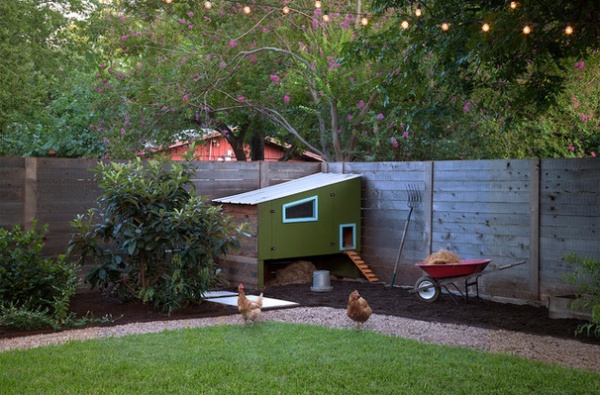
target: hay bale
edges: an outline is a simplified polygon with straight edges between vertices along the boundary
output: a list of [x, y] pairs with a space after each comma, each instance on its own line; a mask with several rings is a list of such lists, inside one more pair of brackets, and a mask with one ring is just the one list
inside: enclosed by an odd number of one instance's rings
[[428, 256], [424, 261], [427, 264], [453, 264], [460, 263], [460, 257], [457, 255], [447, 250], [443, 249], [439, 251]]
[[311, 282], [313, 278], [313, 274], [316, 269], [315, 265], [312, 262], [301, 260], [292, 263], [279, 270], [276, 271], [275, 278], [271, 281], [271, 285], [276, 285], [299, 284]]

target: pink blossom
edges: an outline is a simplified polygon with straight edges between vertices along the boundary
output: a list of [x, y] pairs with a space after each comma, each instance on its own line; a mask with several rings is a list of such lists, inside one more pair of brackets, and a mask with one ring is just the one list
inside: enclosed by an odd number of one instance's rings
[[122, 135], [125, 135], [126, 134], [126, 130], [123, 128], [122, 127], [120, 131]]
[[89, 131], [90, 130], [94, 129], [94, 125], [92, 124], [91, 123], [88, 127]]
[[106, 67], [106, 65], [105, 64], [101, 64], [100, 67], [100, 69], [104, 70]]
[[312, 25], [313, 29], [317, 29], [319, 27], [319, 23], [317, 19], [313, 19], [312, 21]]
[[575, 63], [575, 68], [579, 70], [584, 71], [586, 70], [585, 66], [585, 62], [583, 61]]
[[409, 133], [406, 131], [404, 131], [402, 135], [402, 137], [407, 138], [409, 137]]
[[143, 120], [141, 123], [141, 126], [145, 126], [146, 124], [145, 120], [144, 122]]
[[354, 117], [350, 114], [349, 113], [347, 117], [350, 122], [353, 118]]
[[238, 101], [242, 102], [246, 99], [242, 96], [239, 96], [237, 99]]
[[168, 109], [168, 107], [166, 106], [164, 106], [160, 109], [163, 111], [169, 110]]
[[568, 149], [571, 151], [575, 151], [575, 148], [573, 144], [571, 142], [568, 146]]
[[359, 109], [363, 109], [365, 106], [365, 104], [363, 100], [360, 100], [360, 101], [357, 106], [358, 106]]
[[290, 102], [290, 96], [286, 94], [283, 99], [284, 103], [286, 103], [286, 104]]
[[280, 77], [276, 75], [270, 75], [270, 79], [273, 83], [277, 85], [280, 81]]
[[581, 121], [583, 122], [587, 122], [588, 120], [593, 118], [593, 113], [589, 114], [591, 115], [585, 115], [587, 114], [583, 113], [581, 115]]
[[352, 84], [354, 84], [355, 80], [353, 77], [349, 77], [349, 82]]
[[194, 16], [194, 12], [191, 11], [187, 13], [188, 16], [193, 17]]
[[193, 24], [189, 24], [191, 25], [188, 25], [188, 29], [191, 29], [189, 30], [193, 29], [194, 25]]
[[184, 94], [182, 98], [184, 101], [188, 101], [189, 100], [189, 96], [186, 94]]
[[125, 35], [121, 37], [121, 40], [124, 41], [128, 39], [129, 35]]
[[235, 40], [231, 40], [229, 43], [229, 45], [231, 48], [235, 48], [237, 45], [236, 41]]
[[224, 68], [228, 65], [223, 61], [221, 61], [219, 65], [220, 68]]
[[314, 10], [314, 16], [318, 18], [322, 15], [322, 10], [318, 8], [317, 8], [315, 9]]
[[463, 107], [463, 111], [467, 112], [470, 111], [471, 102], [467, 101]]
[[252, 63], [256, 63], [257, 62], [257, 58], [252, 54], [251, 54], [247, 56], [248, 60]]
[[398, 141], [392, 136], [390, 139], [391, 143], [394, 148], [397, 148], [399, 145]]
[[591, 152], [590, 153], [591, 157], [595, 157], [594, 158], [596, 157], [596, 153], [593, 151]]
[[377, 115], [377, 120], [382, 120], [384, 119], [384, 115], [381, 113]]
[[107, 138], [105, 136], [103, 140], [104, 144], [109, 144], [110, 142], [111, 141]]

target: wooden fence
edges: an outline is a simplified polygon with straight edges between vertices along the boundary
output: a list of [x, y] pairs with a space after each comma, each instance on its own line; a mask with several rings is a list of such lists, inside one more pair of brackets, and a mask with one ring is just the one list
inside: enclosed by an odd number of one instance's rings
[[[520, 300], [547, 301], [547, 296], [573, 292], [573, 288], [564, 282], [563, 275], [571, 269], [564, 259], [569, 252], [600, 259], [600, 160], [590, 159], [448, 161], [438, 162], [316, 163], [246, 162], [196, 162], [197, 176], [194, 180], [198, 193], [211, 199], [239, 193], [283, 182], [321, 171], [362, 174], [362, 257], [383, 281], [390, 282], [408, 212], [407, 188], [414, 185], [421, 191], [421, 202], [412, 214], [395, 284], [411, 286], [422, 273], [414, 264], [432, 252], [444, 248], [452, 250], [464, 259], [491, 258], [495, 264], [502, 265], [524, 260], [527, 264], [489, 274], [480, 278], [480, 291], [487, 295]], [[51, 256], [64, 252], [72, 231], [68, 221], [94, 207], [99, 192], [90, 170], [96, 168], [96, 161], [72, 159], [22, 158], [0, 158], [0, 226], [6, 228], [19, 223], [27, 230], [34, 219], [50, 226], [46, 242], [46, 253]]]

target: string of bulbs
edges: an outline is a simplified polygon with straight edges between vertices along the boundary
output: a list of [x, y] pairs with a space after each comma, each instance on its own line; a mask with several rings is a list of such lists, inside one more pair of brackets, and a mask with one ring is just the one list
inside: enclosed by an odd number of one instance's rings
[[[419, 2], [414, 12], [415, 17], [419, 17], [423, 16], [423, 8]], [[533, 29], [530, 25], [526, 24], [522, 29], [522, 33], [526, 35], [532, 33]], [[491, 29], [491, 25], [485, 21], [481, 26], [481, 30], [488, 33]], [[564, 32], [566, 35], [570, 35], [574, 33], [574, 28], [569, 24], [565, 27]], [[440, 23], [440, 28], [442, 31], [446, 31], [450, 30], [451, 25], [447, 22]], [[360, 20], [360, 24], [364, 26], [368, 25], [369, 21], [367, 15], [363, 15]], [[508, 7], [512, 10], [516, 10], [520, 4], [516, 1], [511, 1]], [[284, 15], [289, 14], [292, 10], [289, 6], [284, 5], [281, 10]], [[253, 11], [249, 5], [245, 5], [242, 9], [244, 14], [249, 14]], [[321, 17], [324, 22], [329, 22], [331, 19], [326, 10]], [[408, 20], [404, 19], [400, 25], [405, 30], [409, 28], [410, 24]], [[206, 0], [204, 3], [204, 8], [208, 10], [212, 9], [212, 4], [211, 0]], [[315, 0], [314, 9], [322, 9], [322, 0]], [[173, 0], [164, 0], [166, 4], [171, 4]], [[224, 0], [231, 2], [238, 2], [234, 0]], [[269, 7], [273, 7], [271, 4]]]

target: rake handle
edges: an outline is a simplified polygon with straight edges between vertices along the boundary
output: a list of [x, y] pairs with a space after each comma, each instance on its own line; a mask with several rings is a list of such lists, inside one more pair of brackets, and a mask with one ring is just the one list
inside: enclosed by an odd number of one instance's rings
[[395, 280], [397, 272], [398, 265], [400, 260], [404, 244], [408, 227], [413, 209], [413, 207], [410, 207], [410, 208], [407, 219], [405, 225], [402, 237], [400, 246], [397, 257], [395, 262], [394, 269], [390, 285], [390, 287], [393, 287]]

